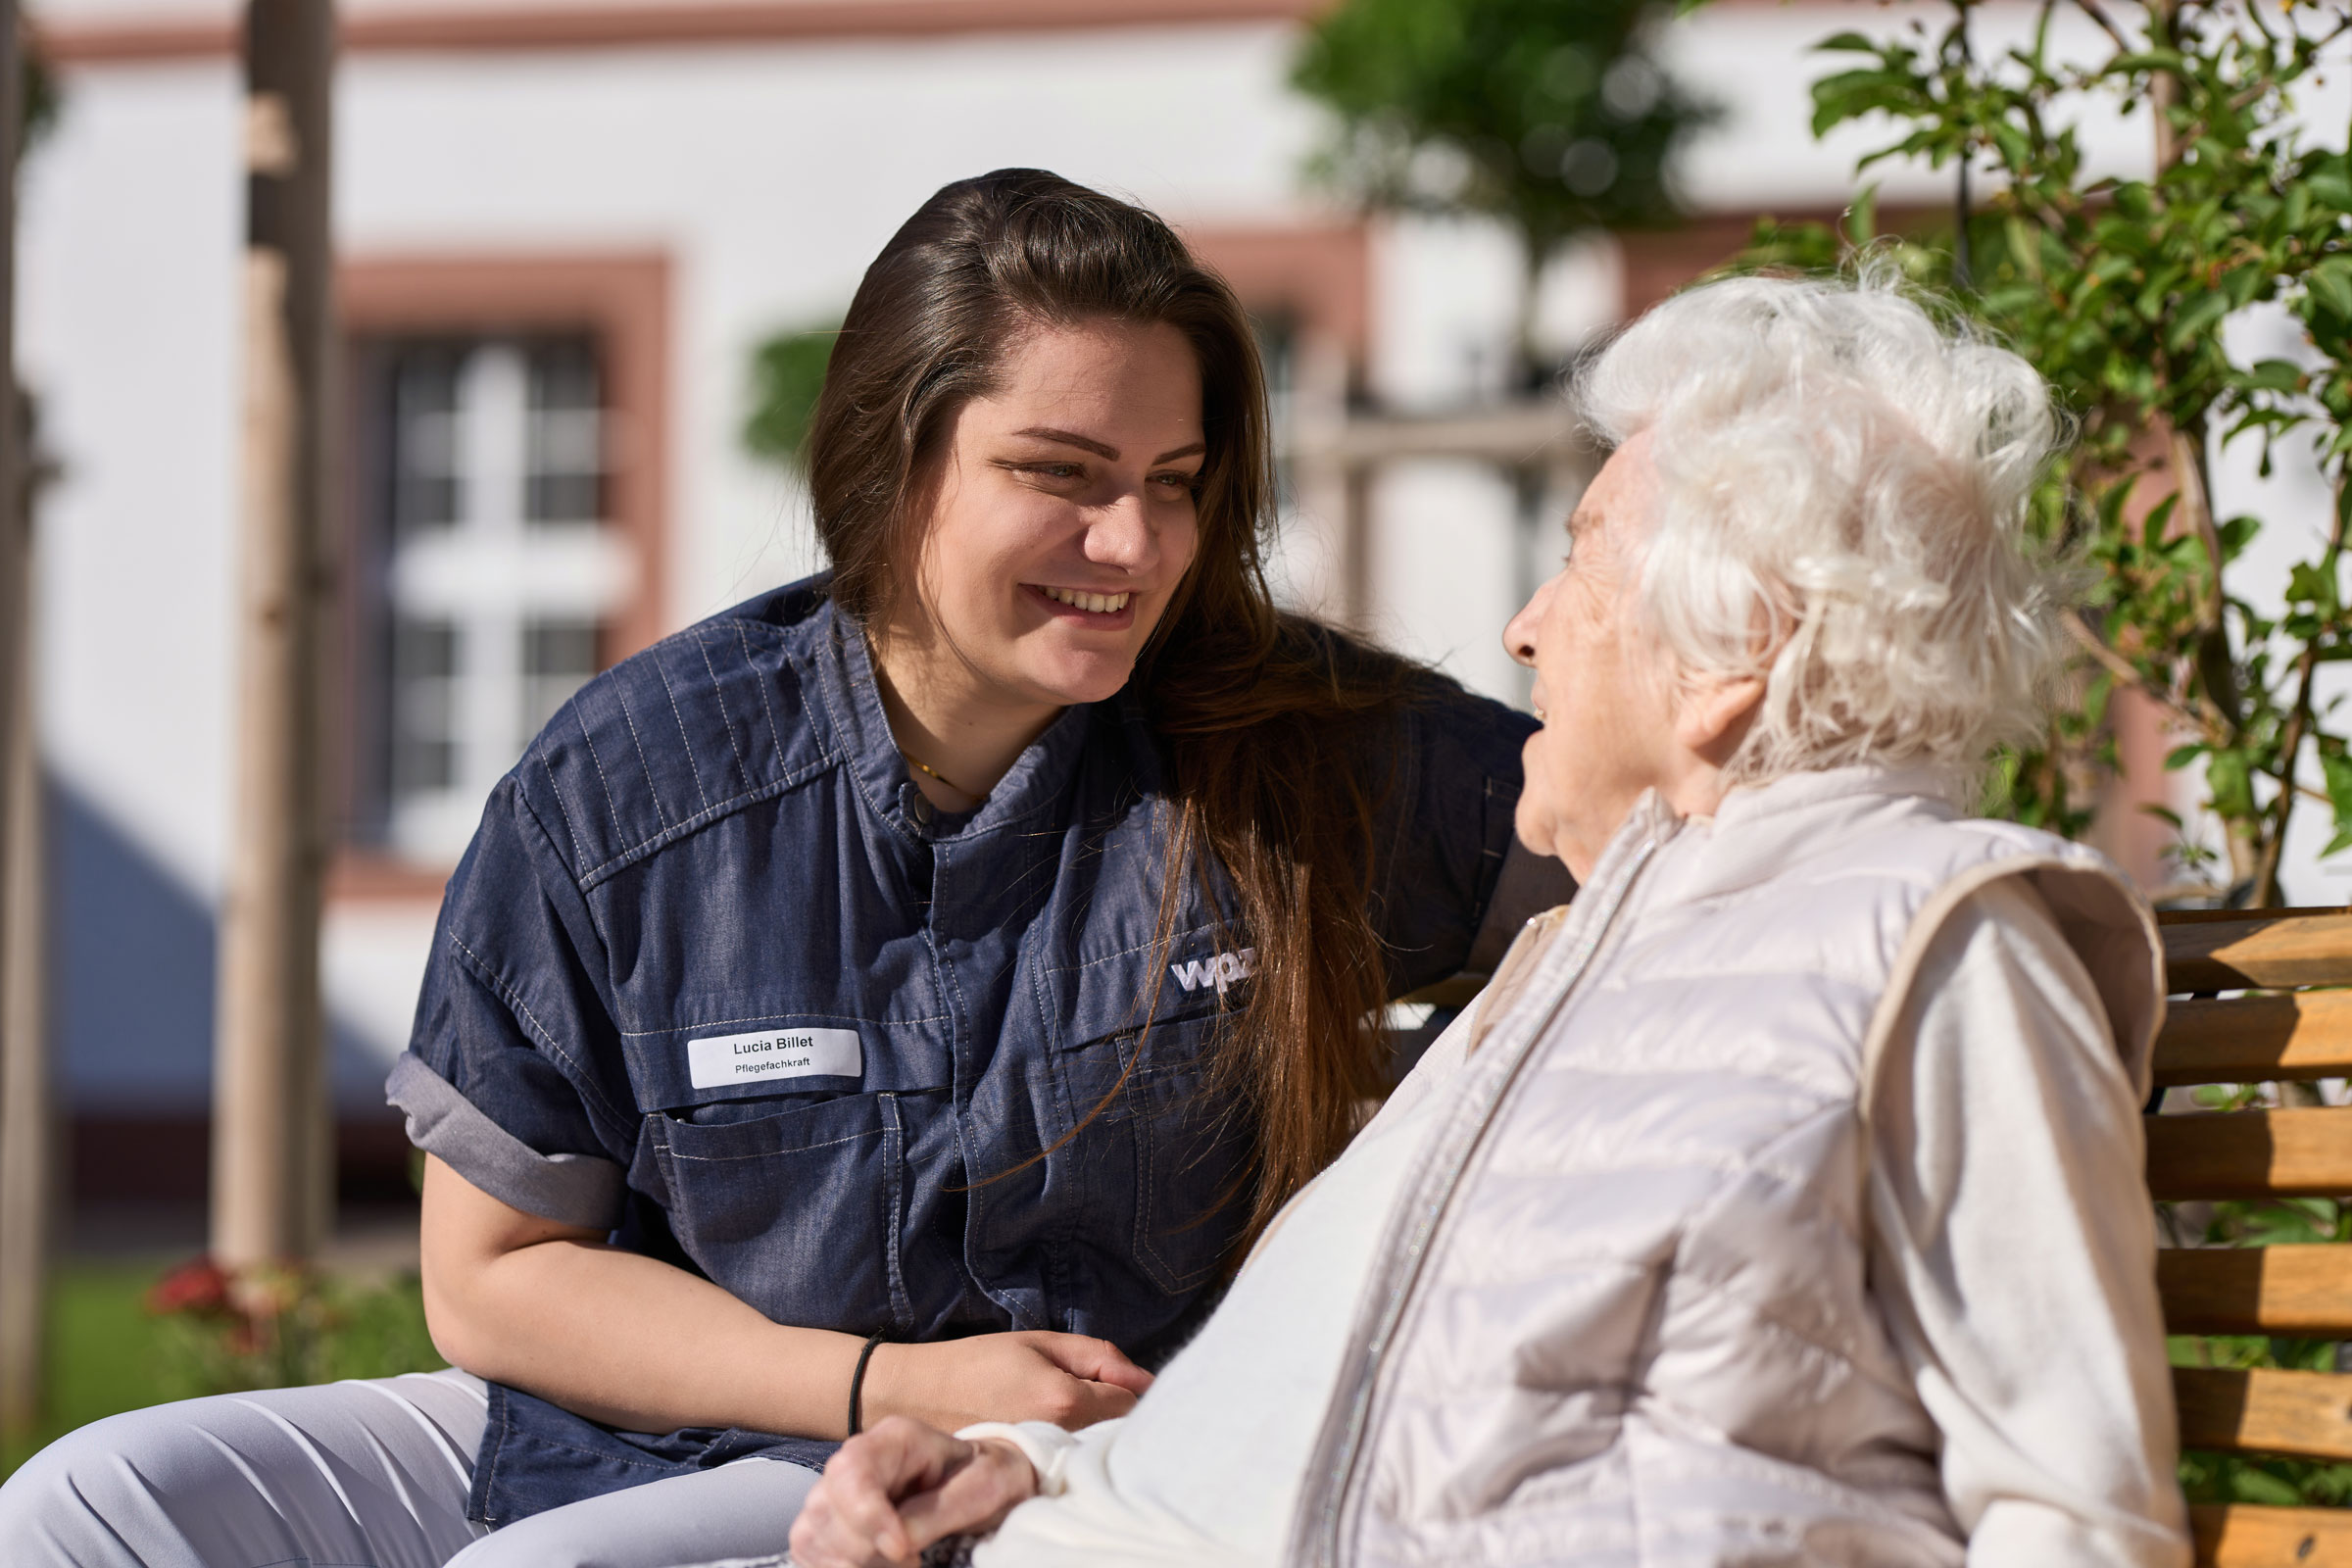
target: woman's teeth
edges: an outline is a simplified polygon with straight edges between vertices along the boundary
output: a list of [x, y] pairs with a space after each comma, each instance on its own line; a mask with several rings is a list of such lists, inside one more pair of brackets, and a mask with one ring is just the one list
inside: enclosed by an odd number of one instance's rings
[[1041, 587], [1040, 591], [1050, 599], [1097, 613], [1111, 613], [1124, 609], [1133, 595], [1129, 593], [1109, 594], [1092, 594], [1052, 587]]

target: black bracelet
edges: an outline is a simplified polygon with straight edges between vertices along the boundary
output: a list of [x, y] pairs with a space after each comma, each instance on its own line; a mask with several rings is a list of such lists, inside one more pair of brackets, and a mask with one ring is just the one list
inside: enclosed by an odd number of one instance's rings
[[861, 1387], [869, 1360], [875, 1348], [885, 1338], [885, 1331], [877, 1331], [866, 1338], [856, 1364], [850, 1388], [847, 1428], [848, 1436], [856, 1436], [861, 1431]]

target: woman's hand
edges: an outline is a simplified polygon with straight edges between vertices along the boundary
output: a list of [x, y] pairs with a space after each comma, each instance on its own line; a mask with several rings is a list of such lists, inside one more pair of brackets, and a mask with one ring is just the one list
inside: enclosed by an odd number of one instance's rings
[[[903, 1416], [891, 1416], [846, 1443], [827, 1464], [821, 1479], [808, 1496], [789, 1534], [794, 1568], [907, 1568], [930, 1544], [947, 1537], [992, 1531], [1014, 1505], [1037, 1494], [1038, 1478], [1028, 1459], [1011, 1444], [994, 1438], [968, 1443]], [[1071, 1336], [1040, 1335], [1050, 1339], [1075, 1339]], [[997, 1334], [992, 1339], [1030, 1337]]]
[[945, 1432], [980, 1421], [1045, 1421], [1072, 1430], [1128, 1413], [1153, 1378], [1106, 1341], [1040, 1330], [987, 1334], [935, 1343], [877, 1346], [867, 1366], [860, 1402], [872, 1425], [885, 1415], [906, 1416]]

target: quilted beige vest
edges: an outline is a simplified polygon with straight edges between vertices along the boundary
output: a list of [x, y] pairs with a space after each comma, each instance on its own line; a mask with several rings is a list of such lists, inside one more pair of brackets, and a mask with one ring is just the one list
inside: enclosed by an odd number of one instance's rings
[[1448, 1099], [1378, 1253], [1294, 1522], [1294, 1564], [1959, 1564], [1964, 1549], [1937, 1482], [1938, 1440], [1865, 1287], [1866, 1084], [1931, 937], [1961, 899], [1996, 877], [2028, 876], [2092, 977], [2132, 1078], [2143, 1094], [2163, 991], [2151, 917], [2111, 865], [2091, 851], [2017, 826], [1959, 818], [1924, 775], [1859, 768], [1796, 776], [1734, 795], [1714, 822], [1686, 824], [1648, 799], [1614, 840], [1574, 906], [1534, 922], [1492, 990], [1478, 1047], [1443, 1090]]

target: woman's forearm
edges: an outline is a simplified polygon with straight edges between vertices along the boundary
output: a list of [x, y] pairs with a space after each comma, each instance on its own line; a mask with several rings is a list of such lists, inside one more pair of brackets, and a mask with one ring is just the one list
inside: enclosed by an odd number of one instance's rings
[[488, 1264], [466, 1289], [465, 1329], [451, 1358], [476, 1374], [524, 1390], [589, 1418], [626, 1430], [662, 1433], [683, 1426], [721, 1426], [830, 1439], [845, 1437], [848, 1388], [861, 1342], [846, 1334], [777, 1325], [719, 1288], [667, 1263], [595, 1243], [553, 1241], [517, 1250]]
[[861, 1341], [846, 1334], [778, 1325], [717, 1286], [664, 1262], [607, 1246], [595, 1234], [519, 1214], [479, 1191], [436, 1160], [427, 1160], [422, 1256], [426, 1314], [436, 1345], [454, 1364], [623, 1430], [664, 1432], [685, 1426], [716, 1426], [833, 1439], [845, 1437], [848, 1392]]
[[[523, 1212], [476, 1188], [437, 1158], [427, 1155], [421, 1232], [424, 1305], [435, 1344], [452, 1363], [612, 1427], [653, 1432], [714, 1426], [832, 1440], [847, 1436], [849, 1390], [864, 1342], [850, 1334], [779, 1325], [719, 1287], [675, 1266], [606, 1245], [603, 1233]], [[1022, 1331], [982, 1334], [939, 1343], [878, 1346], [864, 1372], [861, 1417], [866, 1424], [900, 1413], [949, 1432], [980, 1420], [1054, 1422], [1073, 1429], [1125, 1413], [1152, 1380], [1112, 1344], [1069, 1333]]]

